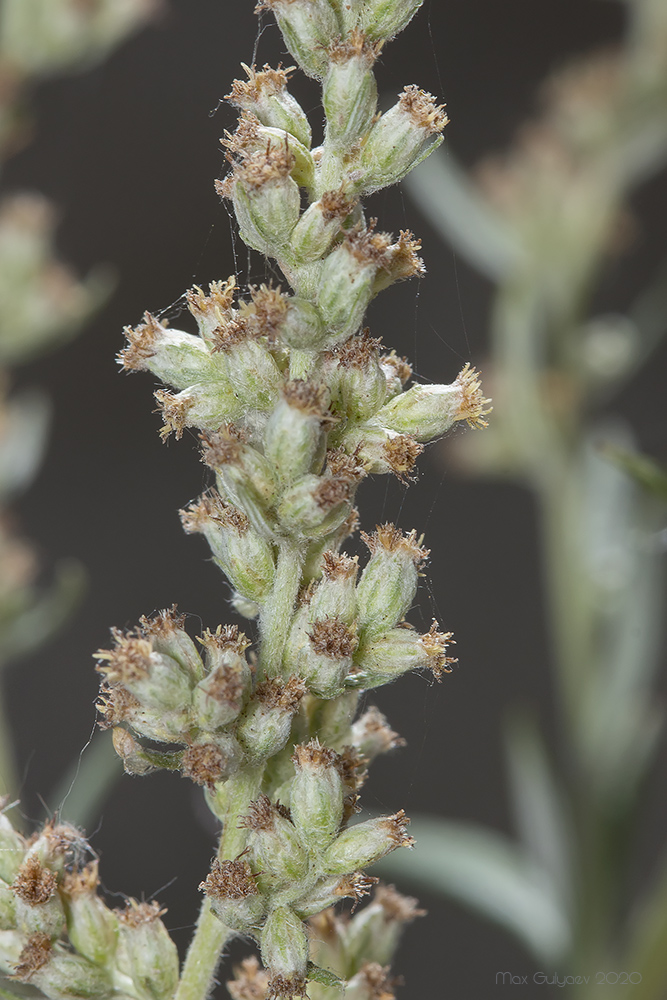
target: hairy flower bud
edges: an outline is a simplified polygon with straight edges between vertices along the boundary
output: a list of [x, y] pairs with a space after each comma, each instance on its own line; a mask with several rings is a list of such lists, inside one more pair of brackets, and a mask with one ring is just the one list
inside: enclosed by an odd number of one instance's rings
[[366, 194], [399, 182], [443, 141], [440, 135], [448, 120], [443, 108], [436, 105], [433, 97], [415, 86], [408, 86], [404, 90], [398, 102], [372, 126], [362, 152], [360, 189]]
[[345, 898], [353, 899], [356, 903], [369, 893], [370, 889], [379, 879], [366, 876], [361, 872], [355, 872], [350, 875], [341, 877], [340, 875], [327, 876], [319, 881], [311, 891], [293, 904], [293, 908], [303, 920], [339, 902]]
[[79, 953], [97, 965], [109, 964], [115, 952], [119, 930], [118, 916], [104, 904], [97, 892], [98, 880], [97, 863], [93, 862], [80, 871], [66, 874], [61, 890], [66, 916], [68, 937], [71, 943]]
[[295, 162], [293, 154], [287, 149], [270, 145], [263, 150], [252, 154], [236, 165], [228, 185], [223, 185], [219, 190], [225, 197], [228, 193], [232, 198], [241, 236], [245, 243], [266, 256], [275, 257], [286, 245], [299, 217], [300, 203], [299, 187], [291, 175]]
[[195, 644], [184, 629], [186, 616], [177, 614], [176, 604], [169, 609], [165, 609], [150, 617], [142, 616], [139, 621], [139, 629], [142, 635], [150, 641], [153, 649], [156, 653], [165, 655], [176, 661], [195, 683], [204, 676], [204, 666]]
[[405, 28], [422, 4], [423, 0], [367, 0], [360, 5], [359, 15], [361, 25], [370, 39], [381, 41], [388, 41]]
[[379, 885], [375, 891], [373, 901], [356, 913], [352, 919], [347, 940], [347, 954], [352, 968], [356, 968], [365, 961], [378, 963], [381, 967], [391, 963], [402, 932], [405, 926], [419, 917], [424, 916], [426, 911], [419, 908], [417, 899], [400, 895], [391, 885]]
[[292, 533], [311, 539], [328, 535], [340, 528], [350, 515], [352, 498], [359, 482], [365, 474], [357, 460], [337, 451], [329, 451], [327, 467], [321, 476], [311, 475], [304, 476], [285, 492], [278, 508], [278, 518]]
[[248, 81], [234, 80], [231, 92], [226, 98], [230, 103], [247, 112], [254, 114], [263, 125], [284, 130], [294, 136], [308, 149], [311, 144], [311, 130], [306, 114], [296, 100], [287, 90], [287, 82], [292, 70], [279, 68], [275, 70], [266, 65], [260, 72], [241, 63], [248, 77]]
[[65, 918], [60, 898], [57, 891], [58, 881], [56, 874], [42, 863], [37, 853], [30, 853], [18, 869], [11, 887], [15, 897], [16, 926], [26, 935], [45, 935], [52, 939], [59, 937], [65, 925]]
[[237, 736], [243, 748], [253, 760], [262, 760], [274, 755], [283, 748], [289, 736], [292, 719], [305, 692], [305, 685], [301, 679], [292, 676], [288, 681], [270, 680], [262, 682], [256, 690], [252, 701], [240, 719], [237, 730]]
[[28, 982], [52, 1000], [70, 1000], [76, 998], [109, 997], [113, 991], [113, 985], [109, 969], [100, 967], [83, 957], [68, 952], [64, 946], [59, 944], [51, 945], [48, 936], [33, 933], [28, 939], [20, 955], [13, 977], [23, 982]]
[[289, 817], [289, 813], [281, 806], [272, 804], [267, 795], [262, 795], [251, 804], [249, 813], [242, 821], [242, 825], [250, 831], [249, 838], [258, 869], [261, 873], [263, 881], [268, 881], [269, 885], [280, 885], [300, 879], [306, 873], [308, 866], [308, 854], [300, 837]]
[[119, 629], [111, 629], [115, 647], [111, 650], [98, 650], [95, 655], [99, 662], [97, 669], [111, 685], [122, 685], [148, 710], [161, 710], [181, 717], [189, 705], [191, 697], [191, 680], [179, 663], [170, 656], [155, 652], [151, 640], [143, 636], [140, 632], [123, 634]]
[[223, 359], [211, 352], [210, 347], [201, 337], [168, 328], [148, 312], [144, 314], [143, 323], [134, 328], [126, 327], [124, 331], [128, 344], [119, 354], [118, 361], [126, 371], [148, 370], [163, 382], [179, 390], [202, 382], [215, 383], [218, 391], [223, 395], [231, 393], [226, 365]]
[[308, 75], [320, 79], [326, 71], [328, 64], [327, 48], [338, 34], [339, 28], [333, 9], [327, 0], [261, 0], [260, 7], [270, 9], [274, 14], [288, 50], [304, 72]]
[[230, 634], [230, 627], [224, 630], [220, 627], [215, 633], [206, 632], [201, 640], [207, 651], [208, 674], [195, 689], [193, 697], [193, 707], [198, 723], [202, 728], [210, 731], [223, 727], [237, 717], [241, 710], [250, 690], [252, 681], [249, 665], [239, 650], [238, 630], [233, 638]]
[[380, 365], [378, 352], [379, 340], [371, 337], [366, 329], [361, 336], [352, 337], [348, 341], [332, 350], [325, 363], [325, 370], [328, 376], [332, 395], [332, 407], [339, 413], [352, 421], [364, 421], [377, 412], [384, 403], [387, 393], [387, 382], [385, 374]]
[[225, 503], [215, 491], [211, 491], [180, 513], [184, 529], [188, 533], [202, 533], [210, 545], [215, 561], [235, 588], [247, 601], [262, 602], [271, 591], [275, 574], [275, 560], [271, 546], [252, 526], [248, 518], [240, 509]]
[[440, 679], [443, 673], [451, 671], [451, 664], [457, 661], [446, 655], [448, 644], [452, 642], [452, 633], [441, 633], [434, 624], [429, 632], [422, 636], [411, 628], [395, 628], [384, 634], [376, 637], [364, 645], [356, 659], [357, 672], [349, 680], [367, 690], [393, 681], [403, 674], [413, 670], [430, 669], [436, 678]]
[[216, 472], [218, 488], [225, 499], [229, 500], [246, 515], [257, 532], [266, 539], [273, 540], [273, 521], [269, 509], [274, 498], [276, 483], [272, 466], [263, 454], [245, 442], [243, 434], [231, 425], [225, 425], [217, 433], [202, 435], [202, 460]]
[[326, 140], [333, 148], [346, 150], [368, 130], [376, 113], [377, 101], [377, 86], [372, 69], [380, 47], [367, 40], [363, 33], [354, 29], [347, 38], [337, 40], [329, 49], [329, 62], [323, 82], [322, 98], [327, 120]]
[[424, 449], [414, 438], [377, 426], [374, 422], [351, 428], [342, 439], [346, 450], [356, 455], [364, 464], [369, 474], [393, 474], [402, 481], [407, 483], [414, 478], [412, 474], [417, 459]]
[[117, 962], [119, 969], [130, 977], [141, 994], [159, 1000], [170, 1000], [173, 996], [179, 977], [179, 966], [177, 949], [160, 918], [164, 912], [156, 902], [141, 903], [129, 898], [124, 910], [119, 912], [119, 938]]
[[308, 744], [297, 746], [292, 758], [296, 771], [290, 794], [290, 806], [293, 822], [303, 841], [312, 851], [321, 852], [327, 848], [339, 830], [343, 814], [343, 786], [339, 770], [339, 755], [329, 748], [322, 747], [316, 739]]
[[264, 452], [267, 459], [274, 464], [277, 478], [284, 483], [289, 483], [304, 475], [321, 468], [326, 450], [326, 437], [323, 426], [326, 418], [326, 390], [324, 386], [302, 380], [293, 380], [285, 384], [282, 397], [267, 422], [264, 434]]
[[363, 571], [357, 589], [357, 598], [359, 613], [359, 628], [364, 637], [382, 635], [404, 618], [411, 605], [417, 589], [418, 569], [430, 553], [418, 545], [415, 532], [404, 535], [390, 523], [379, 527], [374, 535], [361, 534], [371, 552], [371, 557]]
[[265, 911], [265, 900], [258, 890], [255, 877], [247, 861], [241, 859], [231, 860], [221, 860], [215, 859], [207, 879], [198, 886], [206, 895], [210, 902], [211, 909], [222, 922], [234, 930], [245, 932], [258, 925]]
[[325, 192], [302, 213], [290, 239], [290, 248], [299, 263], [308, 263], [318, 260], [326, 254], [356, 205], [356, 199], [347, 195], [342, 187], [338, 190]]
[[414, 846], [414, 840], [406, 832], [409, 821], [403, 810], [392, 816], [373, 819], [357, 824], [342, 832], [324, 854], [323, 863], [331, 874], [342, 874], [360, 869], [379, 860], [399, 846], [410, 847]]
[[262, 959], [271, 976], [268, 996], [289, 998], [304, 995], [308, 956], [308, 942], [303, 923], [290, 907], [278, 907], [269, 914], [261, 931], [260, 940]]
[[352, 238], [348, 237], [342, 244], [334, 249], [324, 261], [317, 296], [317, 305], [327, 327], [336, 334], [338, 340], [344, 340], [358, 330], [368, 305], [373, 297], [373, 283], [380, 264], [371, 239], [361, 239], [358, 233]]
[[370, 763], [380, 754], [388, 752], [393, 749], [406, 745], [406, 741], [390, 728], [385, 717], [375, 706], [372, 706], [352, 724], [350, 732], [352, 745], [356, 748], [366, 760]]
[[488, 426], [484, 418], [490, 411], [488, 406], [490, 400], [484, 399], [477, 371], [466, 364], [452, 385], [417, 385], [397, 396], [380, 409], [375, 416], [375, 421], [399, 433], [412, 435], [417, 441], [425, 442], [441, 436], [458, 421], [466, 421], [471, 427], [482, 428]]

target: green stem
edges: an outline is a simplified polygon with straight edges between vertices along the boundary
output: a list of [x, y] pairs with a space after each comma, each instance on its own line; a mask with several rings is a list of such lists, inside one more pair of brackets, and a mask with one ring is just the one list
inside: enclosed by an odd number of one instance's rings
[[272, 677], [279, 676], [286, 641], [301, 581], [301, 574], [305, 552], [294, 541], [286, 540], [281, 543], [278, 556], [275, 580], [272, 592], [262, 609], [260, 617], [261, 644], [259, 656], [259, 668], [260, 676]]
[[[193, 938], [188, 951], [174, 1000], [206, 1000], [214, 984], [214, 978], [225, 944], [235, 932], [226, 927], [211, 911], [208, 900], [204, 899]], [[250, 802], [257, 796], [261, 787], [263, 768], [247, 768], [240, 774], [227, 780], [213, 795], [211, 806], [224, 822], [218, 850], [218, 858], [234, 859], [246, 848], [247, 831], [239, 826], [239, 819], [247, 813]]]

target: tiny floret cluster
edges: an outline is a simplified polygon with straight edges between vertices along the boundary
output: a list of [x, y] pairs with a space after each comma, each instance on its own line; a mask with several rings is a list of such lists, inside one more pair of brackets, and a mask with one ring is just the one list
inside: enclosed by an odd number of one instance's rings
[[[323, 144], [314, 149], [308, 117], [288, 89], [294, 68], [246, 67], [226, 99], [240, 111], [238, 127], [222, 137], [229, 170], [215, 188], [232, 205], [243, 241], [276, 264], [285, 281], [239, 289], [233, 276], [186, 292], [190, 330], [175, 328], [148, 312], [127, 334], [118, 362], [126, 372], [146, 371], [163, 383], [155, 395], [163, 420], [162, 437], [195, 436], [208, 482], [203, 495], [180, 511], [185, 532], [202, 536], [230, 585], [232, 606], [248, 622], [246, 636], [236, 625], [221, 625], [193, 639], [175, 608], [141, 620], [131, 631], [113, 630], [111, 648], [96, 653], [102, 681], [98, 710], [129, 775], [172, 769], [202, 786], [208, 804], [222, 823], [221, 840], [208, 874], [202, 873], [203, 912], [180, 978], [178, 1000], [203, 1000], [225, 941], [231, 933], [254, 939], [264, 966], [249, 958], [228, 987], [234, 1000], [333, 999], [347, 982], [347, 995], [359, 1000], [394, 996], [389, 966], [401, 929], [422, 911], [391, 889], [379, 887], [371, 903], [344, 919], [331, 910], [340, 899], [352, 900], [354, 910], [377, 880], [365, 870], [394, 849], [413, 847], [405, 812], [361, 819], [360, 792], [373, 759], [403, 744], [372, 705], [359, 714], [362, 693], [419, 670], [439, 680], [452, 669], [452, 636], [435, 622], [424, 635], [407, 622], [429, 554], [418, 534], [386, 523], [360, 536], [368, 551], [365, 560], [344, 552], [345, 541], [357, 531], [356, 491], [369, 475], [392, 474], [408, 484], [424, 447], [461, 423], [483, 429], [490, 408], [474, 368], [467, 364], [449, 385], [412, 383], [412, 368], [363, 325], [373, 297], [392, 284], [424, 273], [419, 241], [407, 230], [392, 237], [365, 215], [362, 197], [399, 181], [439, 144], [447, 119], [443, 108], [417, 86], [407, 86], [387, 112], [378, 112], [374, 65], [384, 45], [413, 17], [421, 0], [265, 0], [297, 65], [320, 83], [326, 121]], [[33, 928], [19, 967], [44, 965], [59, 916], [46, 911], [59, 891], [56, 874], [23, 862], [14, 893], [21, 906], [26, 893], [39, 900], [45, 919]], [[127, 969], [133, 969], [151, 927], [161, 926], [159, 910], [133, 903], [116, 919]]]

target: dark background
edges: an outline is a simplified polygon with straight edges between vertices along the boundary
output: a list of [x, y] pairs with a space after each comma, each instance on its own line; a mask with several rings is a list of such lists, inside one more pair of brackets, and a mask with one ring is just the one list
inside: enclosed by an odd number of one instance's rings
[[[58, 238], [60, 253], [84, 272], [97, 262], [111, 262], [119, 279], [116, 295], [75, 342], [19, 373], [20, 382], [45, 386], [56, 408], [52, 439], [43, 471], [18, 508], [23, 528], [36, 542], [47, 567], [63, 555], [79, 557], [89, 572], [88, 594], [79, 615], [54, 643], [10, 674], [9, 696], [24, 784], [23, 807], [30, 818], [42, 819], [63, 768], [75, 758], [90, 736], [97, 683], [90, 654], [107, 643], [109, 625], [131, 626], [141, 614], [178, 602], [194, 631], [233, 619], [226, 605], [227, 589], [200, 539], [183, 536], [176, 514], [207, 482], [192, 435], [161, 445], [150, 376], [119, 376], [114, 359], [123, 325], [170, 306], [190, 286], [235, 272], [229, 216], [212, 189], [224, 165], [218, 139], [236, 120], [232, 109], [218, 102], [258, 42], [257, 64], [286, 60], [273, 19], [265, 14], [259, 39], [251, 1], [169, 0], [162, 18], [92, 72], [39, 85], [33, 94], [34, 141], [9, 164], [2, 179], [6, 190], [38, 189], [54, 200], [63, 215]], [[421, 481], [409, 490], [383, 479], [361, 491], [362, 524], [368, 528], [383, 518], [424, 531], [433, 555], [413, 622], [428, 625], [433, 614], [456, 633], [461, 667], [439, 686], [411, 676], [374, 697], [409, 747], [376, 764], [363, 799], [370, 809], [433, 813], [510, 830], [500, 746], [500, 724], [506, 707], [518, 703], [538, 706], [545, 727], [552, 728], [548, 641], [541, 602], [534, 504], [520, 485], [464, 480], [448, 468], [444, 451], [435, 447], [421, 460]], [[536, 109], [535, 91], [542, 78], [571, 57], [622, 37], [625, 6], [613, 0], [427, 0], [413, 24], [384, 51], [378, 69], [380, 89], [392, 95], [414, 82], [447, 101], [451, 120], [445, 142], [466, 165], [507, 144], [517, 126]], [[197, 790], [177, 776], [162, 774], [144, 779], [121, 779], [93, 836], [106, 887], [139, 897], [159, 896], [180, 946], [187, 942], [213, 845]], [[491, 290], [438, 237], [397, 188], [377, 196], [370, 208], [383, 229], [412, 228], [422, 238], [427, 278], [385, 291], [368, 316], [373, 333], [413, 361], [418, 374], [449, 383], [466, 359], [482, 365]], [[403, 997], [491, 996], [496, 971], [533, 972], [536, 965], [511, 939], [451, 904], [421, 895], [431, 915], [411, 931], [395, 969], [408, 980]], [[622, 308], [659, 252], [667, 219], [667, 189], [663, 179], [647, 186], [637, 197], [639, 263], [609, 274], [602, 296], [607, 307]], [[643, 446], [665, 459], [664, 351], [615, 405], [634, 420]], [[648, 859], [660, 839], [661, 807], [649, 804], [641, 848]], [[320, 118], [315, 85], [299, 81], [296, 89], [315, 126]], [[237, 240], [239, 280], [248, 278], [248, 254]], [[252, 281], [264, 279], [263, 263], [255, 254], [249, 266]], [[179, 305], [167, 312], [178, 327]]]

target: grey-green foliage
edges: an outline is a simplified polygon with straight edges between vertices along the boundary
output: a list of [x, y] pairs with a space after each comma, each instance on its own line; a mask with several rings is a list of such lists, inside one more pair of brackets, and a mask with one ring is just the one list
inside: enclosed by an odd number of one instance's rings
[[[534, 490], [539, 505], [562, 764], [553, 761], [534, 720], [514, 721], [508, 728], [508, 765], [519, 843], [513, 846], [492, 831], [474, 830], [455, 821], [428, 821], [426, 845], [417, 864], [398, 860], [403, 874], [411, 867], [416, 878], [432, 864], [432, 884], [515, 932], [540, 961], [550, 958], [573, 972], [621, 966], [644, 977], [630, 993], [635, 998], [662, 997], [667, 983], [664, 882], [631, 901], [625, 881], [640, 815], [640, 797], [664, 723], [654, 687], [664, 602], [659, 540], [664, 529], [664, 470], [635, 452], [630, 428], [597, 414], [644, 362], [665, 333], [665, 265], [624, 313], [594, 314], [598, 276], [619, 248], [617, 239], [628, 193], [667, 163], [667, 8], [657, 0], [628, 2], [628, 31], [623, 47], [582, 59], [552, 79], [544, 116], [501, 158], [487, 161], [474, 180], [438, 153], [406, 182], [412, 194], [446, 238], [498, 286], [492, 311], [490, 355], [493, 368], [495, 412], [490, 433], [474, 438], [464, 456], [471, 469], [520, 478]], [[505, 878], [510, 902], [529, 885], [533, 902], [497, 907], [492, 893], [481, 889]]]

